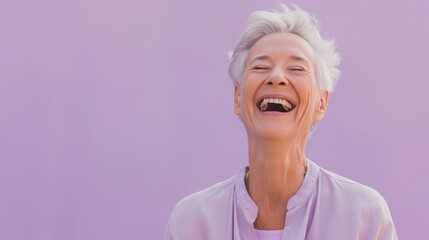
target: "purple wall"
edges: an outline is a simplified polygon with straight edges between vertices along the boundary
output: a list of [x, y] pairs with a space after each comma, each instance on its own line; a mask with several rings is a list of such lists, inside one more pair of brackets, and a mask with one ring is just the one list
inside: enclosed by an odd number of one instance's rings
[[[185, 196], [235, 174], [246, 162], [246, 138], [244, 129], [232, 110], [232, 85], [227, 76], [227, 52], [236, 43], [250, 12], [257, 9], [273, 7], [274, 1], [239, 0], [195, 1], [76, 0], [72, 1], [45, 0], [33, 1], [0, 1], [0, 239], [88, 240], [99, 239], [161, 239], [167, 218], [175, 203]], [[323, 167], [373, 187], [383, 194], [388, 201], [400, 239], [420, 239], [426, 234], [429, 196], [427, 185], [429, 118], [426, 102], [429, 91], [428, 71], [429, 41], [429, 5], [424, 1], [302, 1], [296, 0], [297, 4], [318, 16], [322, 24], [322, 33], [337, 40], [342, 57], [342, 76], [331, 99], [327, 115], [308, 145], [308, 156]]]

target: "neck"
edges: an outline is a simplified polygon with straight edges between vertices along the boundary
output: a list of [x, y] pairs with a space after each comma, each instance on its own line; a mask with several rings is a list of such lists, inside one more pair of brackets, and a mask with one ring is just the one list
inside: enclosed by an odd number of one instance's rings
[[286, 215], [286, 208], [288, 201], [298, 190], [303, 182], [306, 169], [306, 160], [304, 152], [305, 148], [305, 139], [302, 141], [284, 141], [282, 142], [270, 140], [249, 140], [249, 170], [246, 176], [246, 186], [249, 194], [258, 207], [258, 216], [281, 215], [280, 219]]

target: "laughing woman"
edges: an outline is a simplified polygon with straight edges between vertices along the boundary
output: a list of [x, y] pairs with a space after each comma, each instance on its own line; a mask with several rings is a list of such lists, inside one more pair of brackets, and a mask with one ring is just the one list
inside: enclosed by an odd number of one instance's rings
[[328, 171], [320, 167], [305, 156], [306, 143], [315, 124], [323, 118], [328, 106], [328, 98], [339, 76], [339, 56], [335, 49], [333, 42], [321, 38], [315, 20], [306, 12], [300, 8], [291, 9], [281, 4], [279, 11], [255, 11], [250, 17], [247, 27], [238, 44], [233, 51], [229, 71], [235, 87], [234, 104], [235, 113], [241, 118], [246, 128], [248, 144], [248, 165], [236, 176], [187, 197], [177, 204], [172, 213], [169, 220], [165, 239], [198, 240], [226, 240], [291, 239], [354, 240], [397, 239], [395, 230], [387, 204], [381, 195], [373, 189]]

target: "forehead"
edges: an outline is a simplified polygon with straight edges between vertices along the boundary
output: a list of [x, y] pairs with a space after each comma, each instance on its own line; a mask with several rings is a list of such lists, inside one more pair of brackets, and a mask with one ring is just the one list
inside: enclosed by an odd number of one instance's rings
[[300, 58], [308, 62], [308, 63], [313, 62], [313, 50], [306, 40], [295, 34], [283, 32], [281, 33], [272, 33], [265, 36], [260, 39], [252, 46], [250, 50], [247, 58], [247, 62], [251, 61], [254, 59], [263, 57], [271, 59], [279, 59]]

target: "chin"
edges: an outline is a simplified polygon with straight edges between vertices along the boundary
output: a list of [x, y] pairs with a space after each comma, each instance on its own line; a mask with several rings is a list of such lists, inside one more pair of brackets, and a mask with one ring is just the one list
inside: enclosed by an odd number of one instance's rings
[[292, 127], [286, 127], [285, 129], [284, 125], [282, 128], [277, 128], [273, 127], [261, 129], [259, 129], [255, 135], [257, 138], [269, 140], [277, 140], [279, 141], [286, 140], [294, 138], [297, 134], [294, 128]]

